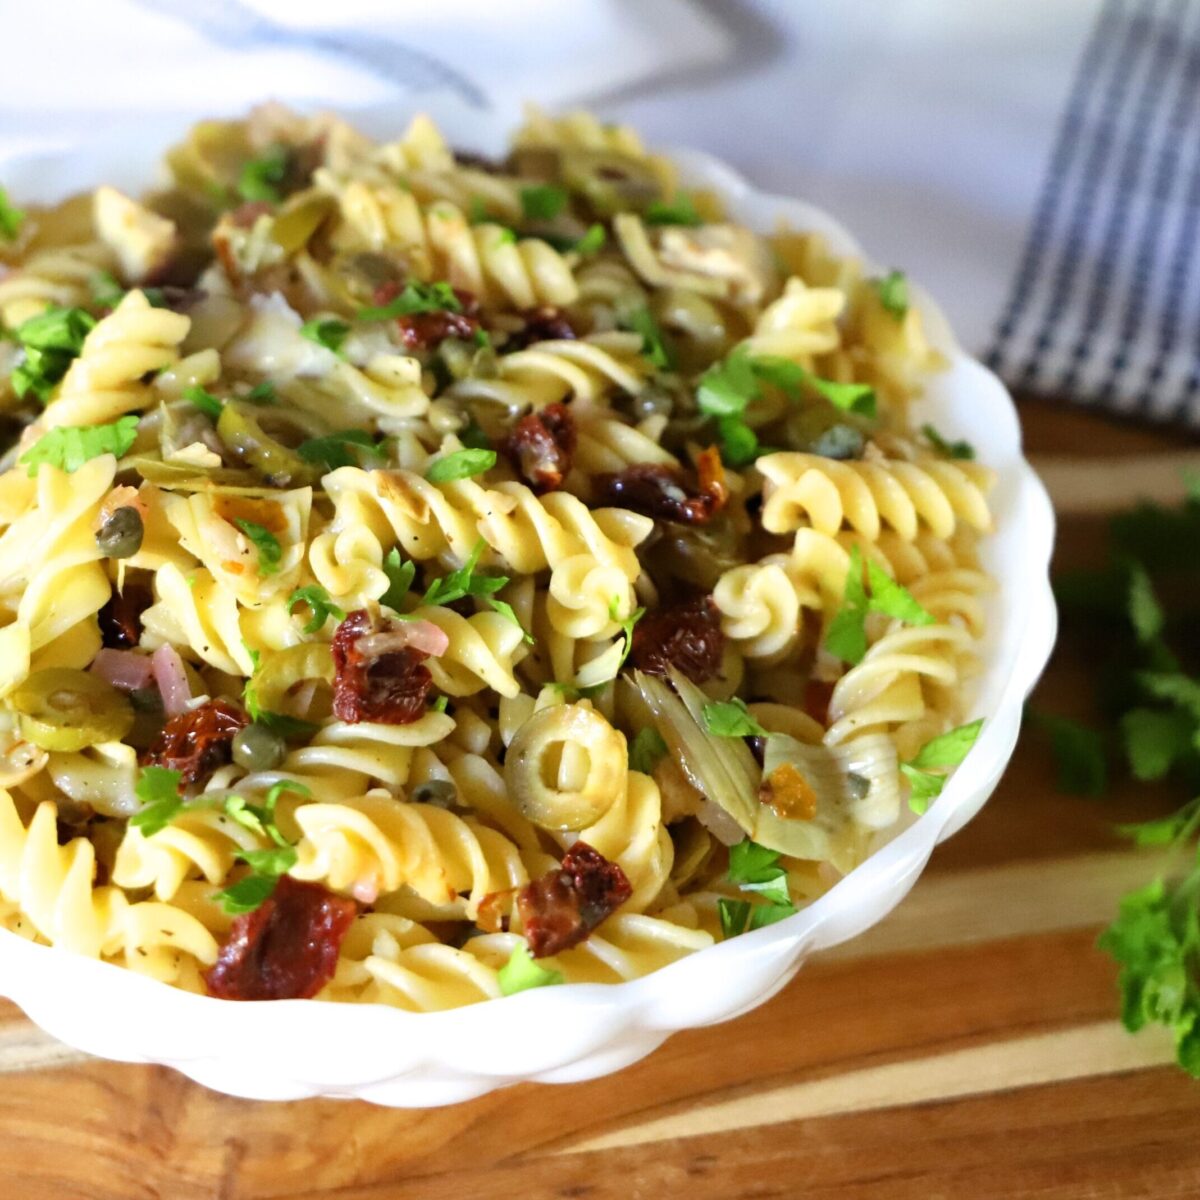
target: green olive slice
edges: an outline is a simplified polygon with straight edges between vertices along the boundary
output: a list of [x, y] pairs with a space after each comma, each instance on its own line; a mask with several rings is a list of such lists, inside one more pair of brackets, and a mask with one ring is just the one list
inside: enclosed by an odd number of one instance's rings
[[313, 472], [299, 455], [265, 432], [258, 420], [248, 407], [230, 400], [224, 406], [217, 423], [217, 431], [223, 442], [239, 459], [255, 469], [264, 477], [281, 486], [295, 485], [309, 479]]
[[130, 730], [134, 721], [134, 712], [127, 698], [100, 678], [85, 671], [67, 668], [53, 668], [34, 672], [12, 694], [11, 703], [19, 715], [21, 733], [25, 739], [46, 750], [74, 752], [99, 743], [121, 740]]

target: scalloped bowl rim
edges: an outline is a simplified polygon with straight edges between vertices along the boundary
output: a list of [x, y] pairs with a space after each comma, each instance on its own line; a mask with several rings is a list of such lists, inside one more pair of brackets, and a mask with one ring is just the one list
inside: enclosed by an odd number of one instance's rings
[[[614, 1071], [651, 1052], [672, 1032], [727, 1020], [763, 1002], [785, 985], [809, 954], [845, 941], [884, 917], [909, 890], [936, 845], [974, 816], [995, 787], [1015, 745], [1023, 703], [1049, 657], [1057, 626], [1049, 578], [1055, 519], [1045, 489], [1022, 456], [1016, 408], [1000, 380], [959, 347], [941, 310], [922, 290], [913, 287], [931, 338], [949, 361], [917, 411], [941, 417], [954, 434], [990, 434], [980, 458], [997, 470], [997, 530], [984, 557], [1009, 603], [993, 607], [991, 635], [985, 641], [986, 724], [973, 749], [932, 806], [813, 903], [788, 920], [699, 951], [644, 977], [619, 984], [573, 984], [433, 1013], [413, 1013], [378, 1004], [342, 1004], [312, 1000], [232, 1003], [180, 991], [122, 968], [33, 943], [0, 930], [0, 989], [44, 1029], [70, 1045], [108, 1059], [165, 1064], [227, 1094], [264, 1099], [292, 1099], [316, 1095], [358, 1097], [389, 1106], [420, 1107], [457, 1102], [518, 1081], [568, 1082]], [[699, 151], [672, 151], [686, 182], [719, 190], [735, 216], [764, 229], [773, 216], [825, 234], [836, 252], [863, 255], [854, 239], [835, 218], [806, 202], [759, 192], [730, 167]], [[26, 176], [36, 178], [52, 158], [26, 159]], [[463, 121], [453, 104], [437, 104], [435, 114], [451, 110], [451, 127]]]

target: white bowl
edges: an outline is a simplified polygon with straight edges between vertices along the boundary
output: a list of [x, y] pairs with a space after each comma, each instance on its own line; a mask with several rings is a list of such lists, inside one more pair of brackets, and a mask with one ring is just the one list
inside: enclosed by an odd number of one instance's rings
[[[1048, 576], [1054, 517], [1046, 493], [1021, 453], [1019, 424], [1012, 400], [999, 380], [957, 345], [943, 314], [927, 296], [915, 290], [932, 340], [949, 361], [915, 411], [917, 422], [932, 421], [946, 436], [968, 438], [999, 477], [993, 500], [997, 532], [984, 543], [984, 563], [999, 582], [973, 713], [987, 718], [976, 745], [930, 809], [817, 901], [788, 920], [713, 946], [638, 980], [614, 985], [574, 985], [529, 991], [504, 999], [439, 1013], [415, 1014], [376, 1005], [342, 1005], [312, 1001], [231, 1003], [174, 990], [132, 972], [0, 933], [0, 993], [12, 998], [41, 1028], [74, 1047], [109, 1059], [165, 1064], [216, 1090], [243, 1097], [284, 1100], [319, 1095], [356, 1097], [387, 1106], [418, 1107], [455, 1103], [519, 1081], [568, 1083], [613, 1072], [651, 1052], [676, 1030], [725, 1021], [762, 1003], [789, 982], [808, 955], [851, 939], [886, 916], [911, 888], [935, 846], [974, 817], [995, 787], [1014, 749], [1024, 701], [1048, 659], [1057, 626]], [[53, 155], [0, 166], [17, 199], [113, 180], [132, 185], [145, 176], [146, 152], [165, 145], [183, 121], [177, 114], [168, 123], [144, 122], [128, 143], [123, 131], [109, 130], [80, 156]], [[861, 253], [852, 237], [829, 215], [800, 201], [761, 194], [726, 166], [701, 153], [677, 153], [686, 183], [717, 189], [736, 218], [765, 231], [782, 216], [798, 228], [822, 231], [838, 253]], [[465, 144], [479, 143], [480, 116], [439, 104], [435, 110]], [[398, 128], [402, 112], [368, 113], [366, 127]]]

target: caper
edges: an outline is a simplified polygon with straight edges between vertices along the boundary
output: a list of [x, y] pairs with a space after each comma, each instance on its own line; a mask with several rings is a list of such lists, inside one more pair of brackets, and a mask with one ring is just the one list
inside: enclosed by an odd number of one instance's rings
[[838, 423], [827, 427], [812, 443], [811, 452], [816, 455], [838, 460], [857, 459], [861, 457], [865, 443], [864, 435], [860, 430], [850, 425]]
[[413, 789], [412, 798], [413, 802], [428, 804], [443, 808], [451, 808], [457, 800], [457, 790], [455, 784], [448, 780], [433, 779], [425, 782]]
[[258, 723], [252, 723], [238, 731], [232, 742], [232, 755], [236, 764], [249, 771], [264, 771], [276, 768], [284, 761], [287, 749], [284, 739], [265, 725]]
[[116, 559], [128, 558], [138, 553], [142, 545], [144, 534], [144, 525], [141, 515], [137, 509], [131, 506], [124, 506], [116, 509], [104, 522], [95, 539], [98, 547], [105, 556]]
[[671, 416], [675, 405], [675, 398], [668, 389], [655, 385], [647, 385], [631, 400], [631, 407], [634, 417], [639, 420], [658, 415]]

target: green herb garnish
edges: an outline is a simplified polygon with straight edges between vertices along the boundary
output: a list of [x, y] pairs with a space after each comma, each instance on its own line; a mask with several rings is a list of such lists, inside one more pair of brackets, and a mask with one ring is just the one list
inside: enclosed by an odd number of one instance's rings
[[879, 612], [912, 625], [922, 626], [934, 623], [936, 619], [916, 601], [908, 590], [894, 581], [873, 561], [867, 563], [867, 577], [870, 587], [869, 595], [863, 581], [863, 567], [861, 550], [857, 545], [852, 548], [841, 606], [828, 626], [824, 646], [829, 653], [852, 665], [861, 662], [867, 651], [866, 616], [871, 612]]
[[984, 721], [979, 719], [973, 722], [962, 725], [927, 742], [913, 759], [901, 764], [900, 768], [910, 785], [909, 807], [918, 814], [926, 811], [929, 801], [941, 793], [946, 776], [939, 773], [960, 764], [976, 741]]
[[567, 206], [569, 197], [565, 189], [552, 185], [535, 185], [520, 188], [520, 199], [524, 217], [529, 220], [552, 220], [561, 214]]
[[749, 712], [744, 701], [735, 697], [727, 701], [713, 701], [705, 703], [702, 711], [707, 731], [717, 736], [728, 737], [767, 736], [767, 733]]
[[11, 372], [11, 380], [15, 393], [23, 399], [31, 391], [43, 404], [48, 401], [55, 385], [64, 377], [72, 361], [80, 354], [87, 335], [96, 325], [96, 319], [83, 308], [52, 308], [20, 324], [14, 332], [15, 339], [22, 349], [21, 359]]
[[184, 399], [214, 420], [219, 419], [224, 407], [223, 402], [200, 385], [185, 387], [183, 394]]
[[629, 769], [650, 775], [668, 752], [667, 744], [657, 730], [648, 725], [639, 730], [629, 748]]
[[968, 442], [961, 440], [952, 442], [945, 439], [933, 425], [927, 423], [921, 426], [921, 431], [934, 449], [939, 453], [952, 459], [965, 460], [972, 460], [976, 457], [974, 447]]
[[424, 283], [416, 280], [410, 280], [399, 294], [384, 305], [360, 308], [355, 316], [361, 321], [382, 321], [415, 314], [445, 311], [462, 312], [462, 305], [449, 282]]
[[640, 335], [643, 339], [641, 352], [653, 366], [661, 370], [671, 369], [675, 362], [674, 355], [658, 323], [648, 308], [644, 305], [627, 313], [619, 322], [621, 327]]
[[90, 460], [105, 454], [112, 454], [119, 459], [128, 452], [136, 439], [139, 419], [133, 414], [119, 418], [115, 423], [95, 426], [61, 426], [49, 430], [18, 460], [20, 464], [28, 466], [28, 475], [34, 478], [40, 465], [49, 464], [67, 473], [73, 473]]
[[704, 223], [696, 210], [691, 196], [687, 192], [679, 191], [672, 202], [654, 201], [646, 209], [644, 215], [645, 222], [650, 225], [665, 225], [698, 226]]
[[483, 473], [492, 468], [497, 460], [497, 454], [495, 450], [467, 448], [442, 456], [429, 465], [424, 476], [431, 483], [446, 483], [466, 479]]
[[313, 318], [302, 325], [299, 331], [302, 336], [336, 354], [340, 354], [342, 346], [350, 332], [350, 324], [335, 318]]
[[282, 197], [278, 186], [286, 179], [290, 156], [285, 146], [272, 146], [260, 158], [248, 161], [242, 166], [237, 186], [239, 196], [245, 201], [278, 203]]
[[183, 807], [184, 802], [180, 794], [181, 772], [157, 766], [149, 766], [141, 769], [135, 788], [135, 794], [143, 806], [129, 818], [129, 825], [140, 830], [144, 837], [150, 837], [165, 828]]
[[898, 270], [892, 270], [888, 275], [873, 281], [884, 309], [900, 321], [906, 316], [909, 306], [908, 284], [905, 274]]
[[339, 621], [345, 618], [345, 611], [331, 600], [327, 591], [323, 586], [313, 584], [295, 589], [288, 600], [288, 611], [291, 616], [297, 607], [304, 605], [308, 607], [311, 615], [303, 630], [306, 634], [313, 634], [319, 631], [331, 616]]
[[527, 943], [522, 941], [514, 948], [508, 961], [498, 970], [497, 979], [502, 995], [509, 996], [527, 990], [540, 987], [558, 985], [564, 982], [563, 974], [559, 971], [541, 967], [533, 958]]
[[25, 212], [13, 204], [4, 188], [0, 186], [0, 238], [11, 242], [16, 240], [26, 216]]
[[268, 576], [278, 571], [282, 558], [282, 548], [278, 539], [262, 525], [242, 518], [234, 518], [234, 524], [254, 545], [258, 553], [258, 571], [261, 576]]
[[382, 462], [386, 456], [382, 447], [369, 432], [356, 429], [348, 429], [320, 437], [305, 440], [296, 447], [297, 454], [307, 462], [323, 467], [330, 471], [349, 466], [359, 466], [362, 455]]

